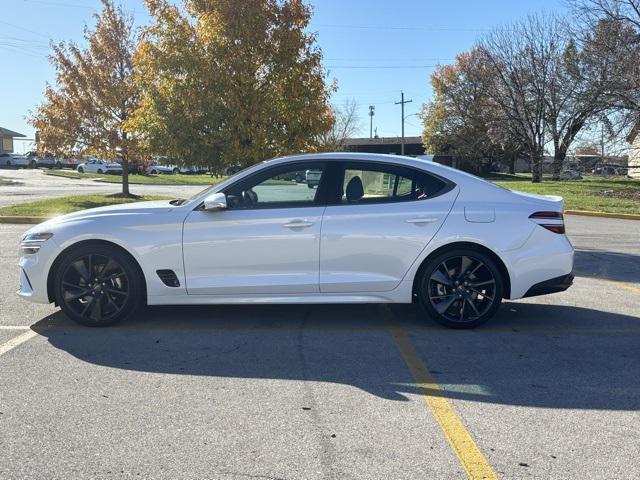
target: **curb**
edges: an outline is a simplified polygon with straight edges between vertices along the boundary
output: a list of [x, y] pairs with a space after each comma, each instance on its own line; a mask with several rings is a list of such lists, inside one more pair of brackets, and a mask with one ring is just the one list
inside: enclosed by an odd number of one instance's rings
[[591, 211], [569, 210], [565, 210], [564, 213], [568, 215], [588, 216], [592, 217], [609, 218], [619, 219], [634, 220], [640, 220], [640, 214], [632, 214], [612, 213]]
[[38, 224], [51, 219], [48, 217], [38, 217], [16, 216], [0, 216], [0, 224]]

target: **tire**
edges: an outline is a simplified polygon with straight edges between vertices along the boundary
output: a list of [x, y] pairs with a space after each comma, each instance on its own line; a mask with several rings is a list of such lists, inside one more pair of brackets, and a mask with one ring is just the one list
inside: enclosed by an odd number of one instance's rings
[[158, 173], [158, 171], [154, 169], [152, 169], [150, 173], [152, 175], [157, 175]]
[[29, 168], [35, 169], [36, 167], [37, 169], [37, 162], [33, 160], [29, 162]]
[[98, 169], [97, 172], [97, 174], [102, 174], [104, 173], [102, 169]]
[[303, 175], [297, 174], [295, 178], [295, 182], [298, 183], [302, 183], [304, 179], [302, 176]]
[[307, 183], [308, 188], [313, 189], [314, 187], [314, 185], [312, 184]]
[[62, 169], [62, 164], [59, 162], [58, 161], [55, 165], [55, 168], [58, 169]]
[[178, 168], [175, 168], [172, 170], [172, 174], [176, 175], [180, 173]]
[[478, 327], [493, 317], [501, 303], [504, 290], [504, 282], [500, 269], [492, 258], [482, 252], [465, 248], [456, 248], [444, 252], [431, 259], [424, 268], [418, 286], [417, 296], [420, 306], [428, 316], [445, 327], [457, 329], [466, 329]]
[[99, 244], [89, 244], [74, 249], [61, 260], [54, 275], [54, 294], [56, 303], [67, 317], [82, 325], [93, 327], [109, 326], [126, 319], [143, 304], [143, 278], [137, 267], [128, 255], [113, 247]]
[[82, 167], [78, 167], [77, 170], [79, 173], [84, 173], [84, 169]]
[[9, 167], [12, 165], [10, 160], [7, 160], [6, 162], [6, 166]]

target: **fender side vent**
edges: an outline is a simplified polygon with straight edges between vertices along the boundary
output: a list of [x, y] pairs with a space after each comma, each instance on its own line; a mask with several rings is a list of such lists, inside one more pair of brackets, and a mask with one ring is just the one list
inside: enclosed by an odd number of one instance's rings
[[179, 287], [180, 283], [174, 271], [172, 270], [158, 270], [156, 272], [161, 280], [166, 286], [173, 287]]

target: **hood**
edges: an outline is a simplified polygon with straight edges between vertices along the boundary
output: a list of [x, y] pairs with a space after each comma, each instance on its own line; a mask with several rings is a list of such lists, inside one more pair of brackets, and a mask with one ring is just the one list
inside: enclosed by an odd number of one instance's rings
[[132, 202], [132, 203], [93, 208], [79, 211], [53, 218], [32, 228], [28, 233], [40, 232], [49, 229], [54, 229], [65, 224], [78, 221], [92, 220], [111, 217], [137, 215], [151, 215], [151, 214], [168, 212], [177, 207], [171, 204], [169, 199], [156, 201]]

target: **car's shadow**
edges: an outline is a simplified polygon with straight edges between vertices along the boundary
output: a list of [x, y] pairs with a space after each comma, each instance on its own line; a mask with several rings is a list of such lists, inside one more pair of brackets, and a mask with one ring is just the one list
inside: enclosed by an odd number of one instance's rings
[[624, 282], [636, 283], [640, 283], [640, 256], [631, 254], [593, 249], [580, 248], [575, 250], [574, 263], [574, 273], [579, 276], [592, 277]]
[[[149, 308], [121, 326], [99, 329], [84, 328], [73, 324], [60, 313], [46, 317], [32, 327], [54, 346], [83, 361], [110, 368], [176, 375], [337, 383], [358, 388], [385, 399], [406, 400], [406, 394], [424, 393], [489, 403], [547, 408], [627, 410], [640, 410], [640, 321], [638, 317], [570, 306], [506, 302], [489, 325], [474, 331], [446, 330], [425, 319], [411, 305], [387, 307], [371, 305], [317, 305], [178, 307]], [[407, 331], [416, 349], [444, 390], [432, 390], [416, 386], [389, 332], [389, 324], [399, 325]]]

